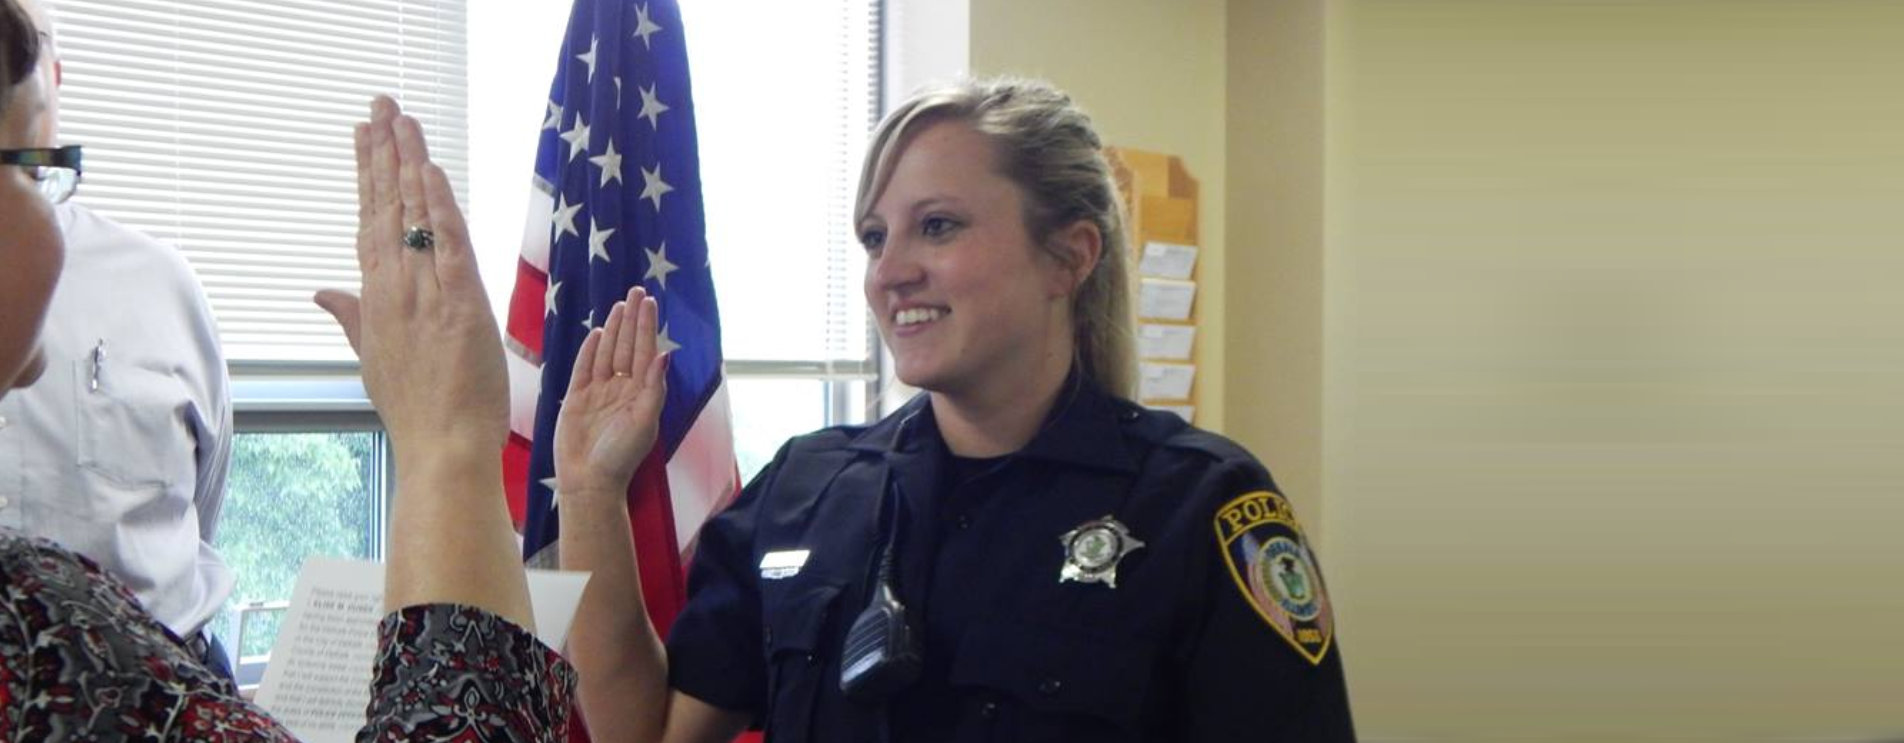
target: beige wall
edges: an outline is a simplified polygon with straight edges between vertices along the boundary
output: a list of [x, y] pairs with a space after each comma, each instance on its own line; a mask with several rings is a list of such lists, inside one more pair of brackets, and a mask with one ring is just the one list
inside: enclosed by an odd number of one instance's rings
[[1885, 0], [1202, 0], [1190, 3], [972, 0], [972, 68], [1044, 75], [1079, 94], [1115, 142], [1182, 154], [1205, 184], [1203, 227], [1217, 247], [1205, 269], [1204, 384], [1224, 401], [1219, 425], [1270, 462], [1321, 542], [1341, 618], [1359, 724], [1367, 740], [1871, 740], [1904, 735], [1904, 638], [1904, 380], [1904, 4]]
[[[1904, 544], [1904, 244], [1904, 2], [1704, 0], [1553, 2], [1352, 0], [1338, 3], [1329, 76], [1328, 228], [1325, 511], [1360, 719], [1371, 737], [1423, 736], [1433, 740], [1866, 739], [1904, 734]], [[1232, 370], [1250, 361], [1233, 346]]]
[[1228, 237], [1225, 318], [1226, 431], [1265, 461], [1324, 553], [1330, 540], [1323, 498], [1323, 328], [1325, 240], [1326, 54], [1326, 0], [1290, 0], [1274, 2], [1231, 2], [1227, 10], [1226, 152], [1229, 186], [1225, 199]]
[[1180, 155], [1200, 186], [1202, 246], [1198, 305], [1202, 314], [1197, 351], [1200, 425], [1218, 430], [1224, 429], [1225, 379], [1211, 370], [1223, 368], [1224, 313], [1225, 285], [1215, 278], [1225, 274], [1224, 157], [1224, 0], [970, 0], [970, 69], [977, 74], [1018, 74], [1045, 78], [1067, 91], [1091, 113], [1107, 143]]

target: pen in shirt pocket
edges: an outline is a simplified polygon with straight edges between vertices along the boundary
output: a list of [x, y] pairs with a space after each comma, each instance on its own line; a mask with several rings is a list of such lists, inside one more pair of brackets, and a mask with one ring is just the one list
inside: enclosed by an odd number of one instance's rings
[[106, 362], [106, 344], [104, 340], [100, 339], [93, 350], [92, 355], [92, 363], [90, 383], [90, 389], [93, 393], [98, 391]]

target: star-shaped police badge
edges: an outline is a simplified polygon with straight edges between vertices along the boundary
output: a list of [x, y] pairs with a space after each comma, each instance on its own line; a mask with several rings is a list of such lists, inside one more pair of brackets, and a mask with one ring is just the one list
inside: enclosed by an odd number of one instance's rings
[[1108, 514], [1101, 518], [1087, 522], [1064, 534], [1060, 539], [1066, 550], [1066, 559], [1061, 571], [1059, 581], [1098, 582], [1116, 588], [1116, 569], [1124, 557], [1146, 545], [1135, 538], [1127, 527]]

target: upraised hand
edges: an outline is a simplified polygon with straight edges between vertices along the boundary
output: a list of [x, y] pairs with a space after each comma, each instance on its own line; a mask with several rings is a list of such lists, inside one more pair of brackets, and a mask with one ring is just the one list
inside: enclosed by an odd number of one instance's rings
[[565, 497], [622, 497], [640, 462], [648, 455], [658, 436], [659, 416], [665, 397], [666, 356], [657, 351], [657, 304], [640, 286], [630, 289], [625, 301], [615, 303], [604, 326], [592, 330], [581, 346], [557, 423], [555, 435], [555, 459], [558, 491]]
[[431, 162], [420, 126], [388, 97], [378, 96], [371, 104], [371, 119], [354, 129], [359, 203], [359, 227], [355, 245], [362, 274], [361, 296], [333, 290], [320, 291], [315, 301], [337, 319], [361, 361], [364, 385], [399, 453], [418, 446], [436, 450], [499, 452], [507, 434], [508, 396], [501, 341], [479, 277], [464, 218], [443, 168]]
[[535, 628], [523, 572], [502, 488], [501, 449], [507, 433], [507, 382], [500, 336], [482, 286], [464, 220], [444, 171], [430, 161], [420, 126], [386, 96], [372, 101], [370, 120], [354, 129], [360, 218], [356, 246], [362, 277], [360, 296], [338, 291], [320, 291], [316, 301], [337, 319], [362, 363], [362, 381], [392, 441], [400, 496], [392, 507], [391, 540], [386, 557], [385, 610], [425, 604], [464, 604], [494, 613], [527, 630]]

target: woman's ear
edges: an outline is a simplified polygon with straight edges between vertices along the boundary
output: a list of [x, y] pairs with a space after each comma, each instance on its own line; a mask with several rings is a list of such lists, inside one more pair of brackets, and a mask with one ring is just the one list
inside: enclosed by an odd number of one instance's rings
[[1053, 247], [1061, 269], [1057, 274], [1062, 282], [1051, 287], [1053, 296], [1068, 296], [1074, 293], [1091, 274], [1102, 257], [1103, 243], [1102, 233], [1094, 222], [1081, 219], [1062, 229], [1054, 236]]

